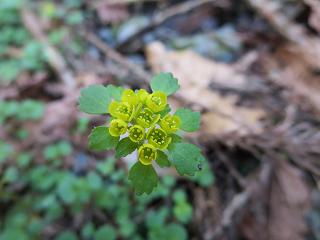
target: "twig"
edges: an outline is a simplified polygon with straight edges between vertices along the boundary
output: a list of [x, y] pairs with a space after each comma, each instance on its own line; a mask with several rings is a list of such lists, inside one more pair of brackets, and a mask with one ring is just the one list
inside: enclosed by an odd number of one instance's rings
[[116, 62], [127, 69], [132, 73], [136, 75], [140, 79], [141, 83], [145, 84], [149, 82], [151, 78], [151, 75], [146, 71], [139, 66], [129, 61], [124, 57], [101, 40], [95, 35], [91, 33], [89, 33], [84, 36], [88, 42], [89, 42], [94, 45], [102, 51], [107, 57]]
[[149, 24], [142, 28], [123, 42], [118, 45], [116, 49], [120, 50], [124, 48], [136, 39], [139, 38], [148, 32], [152, 30], [158, 26], [161, 25], [173, 17], [184, 14], [190, 11], [210, 3], [217, 1], [218, 0], [191, 0], [193, 1], [189, 1], [179, 4], [173, 6], [154, 15], [151, 19], [149, 23]]
[[265, 192], [265, 189], [269, 186], [272, 174], [273, 174], [273, 163], [270, 158], [270, 161], [266, 161], [262, 167], [259, 177], [258, 182], [252, 182], [246, 189], [246, 190], [234, 196], [233, 198], [225, 209], [222, 216], [221, 223], [217, 226], [213, 232], [209, 232], [205, 239], [211, 240], [214, 239], [221, 239], [225, 232], [229, 230], [231, 226], [235, 221], [235, 217], [239, 218], [239, 212], [247, 205], [254, 195], [258, 192]]
[[25, 8], [23, 8], [21, 12], [21, 17], [22, 15], [23, 22], [26, 27], [35, 38], [42, 44], [47, 56], [49, 63], [69, 90], [69, 88], [74, 88], [76, 84], [76, 81], [71, 70], [68, 68], [66, 63], [63, 57], [59, 52], [59, 51], [52, 46], [44, 33], [40, 24], [40, 21], [34, 13]]
[[224, 164], [227, 168], [232, 176], [233, 176], [240, 186], [240, 187], [244, 189], [247, 185], [247, 181], [246, 180], [237, 170], [234, 166], [229, 160], [226, 156], [221, 153], [220, 152], [218, 148], [219, 147], [215, 147], [215, 151], [219, 158]]
[[234, 215], [241, 209], [248, 204], [249, 201], [251, 197], [251, 192], [247, 191], [244, 191], [234, 196], [227, 208], [224, 211], [220, 225], [218, 225], [214, 231], [211, 236], [206, 236], [206, 239], [220, 239], [228, 228], [232, 225]]

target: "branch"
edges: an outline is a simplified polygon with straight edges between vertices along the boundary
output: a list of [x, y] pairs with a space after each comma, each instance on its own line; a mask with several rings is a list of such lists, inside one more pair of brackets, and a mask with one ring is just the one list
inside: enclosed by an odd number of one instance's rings
[[124, 48], [136, 39], [151, 31], [158, 26], [161, 25], [170, 19], [176, 16], [184, 14], [190, 11], [210, 3], [217, 1], [218, 0], [192, 0], [194, 1], [189, 1], [179, 4], [173, 6], [165, 10], [161, 11], [153, 16], [150, 21], [149, 24], [142, 28], [123, 42], [118, 45], [117, 48], [119, 50]]
[[48, 62], [55, 71], [60, 78], [68, 88], [74, 88], [76, 84], [76, 81], [71, 70], [68, 67], [63, 57], [59, 52], [59, 51], [52, 46], [44, 33], [40, 24], [40, 21], [35, 14], [25, 8], [23, 8], [21, 12], [21, 16], [23, 20], [25, 26], [34, 37], [36, 39], [42, 44], [48, 58]]
[[253, 181], [246, 189], [246, 190], [234, 196], [233, 198], [225, 209], [222, 216], [220, 224], [216, 227], [214, 231], [208, 233], [204, 238], [209, 240], [215, 239], [221, 239], [227, 231], [231, 228], [235, 221], [236, 217], [238, 221], [241, 217], [239, 213], [248, 205], [253, 196], [259, 192], [265, 192], [265, 189], [269, 186], [270, 182], [273, 172], [273, 163], [270, 158], [268, 162], [267, 160], [262, 166], [261, 172], [260, 172], [258, 181]]
[[91, 33], [89, 33], [84, 36], [88, 42], [89, 42], [94, 45], [98, 48], [109, 58], [128, 70], [139, 78], [141, 83], [145, 84], [149, 82], [151, 78], [151, 75], [146, 71], [139, 66], [133, 63], [126, 59], [126, 58], [110, 47], [95, 35]]

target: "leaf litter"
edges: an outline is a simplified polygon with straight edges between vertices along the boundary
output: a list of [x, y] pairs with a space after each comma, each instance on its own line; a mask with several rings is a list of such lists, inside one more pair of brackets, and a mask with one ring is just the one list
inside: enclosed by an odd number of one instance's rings
[[176, 52], [166, 50], [163, 44], [157, 42], [149, 45], [146, 49], [147, 59], [153, 71], [156, 72], [162, 71], [167, 72], [171, 72], [180, 80], [181, 90], [177, 95], [184, 101], [192, 104], [195, 108], [199, 108], [205, 112], [202, 117], [203, 131], [209, 134], [220, 134], [233, 132], [237, 132], [243, 134], [247, 134], [249, 129], [258, 132], [262, 130], [262, 126], [259, 120], [265, 116], [265, 111], [260, 108], [250, 108], [237, 105], [238, 96], [223, 96], [216, 91], [210, 89], [210, 84], [216, 84], [235, 89], [245, 89], [248, 83], [245, 74], [237, 71], [236, 68], [229, 64], [215, 62], [214, 60], [207, 59], [190, 50]]
[[[0, 129], [1, 138], [11, 144], [16, 152], [31, 148], [37, 163], [41, 163], [42, 146], [62, 139], [70, 139], [77, 152], [85, 151], [85, 137], [71, 134], [78, 117], [76, 100], [80, 93], [80, 88], [90, 84], [113, 84], [137, 87], [145, 82], [149, 73], [143, 67], [150, 67], [152, 72], [171, 71], [181, 84], [181, 94], [172, 101], [176, 108], [186, 104], [202, 112], [202, 123], [200, 135], [188, 135], [191, 140], [200, 144], [207, 156], [210, 168], [215, 174], [216, 184], [205, 188], [180, 178], [177, 184], [187, 190], [193, 200], [195, 211], [194, 220], [187, 230], [193, 237], [201, 239], [240, 239], [291, 239], [304, 239], [305, 234], [317, 234], [317, 221], [319, 217], [317, 201], [310, 205], [310, 195], [319, 191], [319, 148], [320, 144], [319, 125], [319, 43], [319, 8], [316, 0], [288, 1], [247, 0], [246, 2], [225, 1], [217, 8], [214, 2], [206, 10], [205, 16], [211, 18], [220, 26], [230, 24], [237, 37], [241, 36], [241, 58], [234, 57], [235, 62], [222, 63], [209, 57], [217, 58], [216, 52], [207, 55], [196, 43], [204, 41], [194, 36], [195, 48], [181, 51], [170, 49], [172, 42], [167, 36], [181, 35], [174, 21], [164, 26], [165, 19], [152, 26], [141, 42], [149, 42], [143, 53], [128, 42], [126, 48], [137, 49], [128, 54], [119, 49], [113, 48], [114, 43], [109, 40], [109, 35], [101, 42], [107, 47], [102, 50], [101, 45], [91, 42], [97, 58], [93, 59], [86, 52], [83, 57], [71, 56], [45, 40], [46, 48], [54, 52], [53, 58], [48, 61], [51, 66], [39, 73], [30, 73], [26, 70], [19, 77], [18, 81], [0, 89], [1, 99], [21, 100], [27, 98], [40, 99], [46, 103], [44, 118], [40, 121], [19, 123], [12, 119]], [[87, 19], [90, 33], [97, 34], [102, 27], [112, 33], [114, 25], [125, 26], [128, 15], [150, 17], [143, 11], [130, 1], [122, 1], [116, 8], [110, 7], [98, 12], [98, 19]], [[25, 24], [36, 37], [43, 39], [47, 33], [33, 16], [24, 11]], [[16, 140], [12, 130], [21, 126], [31, 134], [27, 141]], [[155, 12], [180, 8], [168, 1], [159, 1]], [[50, 237], [64, 225], [63, 221], [46, 229], [44, 235]], [[142, 62], [132, 64], [132, 53], [146, 58], [147, 66]], [[106, 119], [91, 118], [90, 125], [96, 126]], [[106, 217], [99, 211], [99, 222]], [[165, 37], [159, 37], [155, 32], [164, 32]], [[149, 207], [157, 207], [158, 202], [152, 202]], [[307, 226], [304, 218], [307, 212], [309, 217]], [[202, 31], [207, 23], [196, 27]], [[69, 84], [72, 89], [67, 94], [65, 90]], [[56, 60], [62, 58], [63, 68]], [[148, 21], [141, 24], [148, 29]], [[47, 25], [56, 28], [59, 23]], [[133, 39], [142, 37], [133, 33]], [[178, 40], [185, 40], [186, 36], [182, 35]], [[112, 153], [106, 153], [96, 156], [107, 156]], [[152, 39], [163, 41], [150, 43]], [[42, 74], [39, 81], [36, 74]], [[198, 19], [202, 16], [199, 9]], [[73, 224], [78, 225], [79, 218]], [[188, 18], [188, 10], [184, 15]]]

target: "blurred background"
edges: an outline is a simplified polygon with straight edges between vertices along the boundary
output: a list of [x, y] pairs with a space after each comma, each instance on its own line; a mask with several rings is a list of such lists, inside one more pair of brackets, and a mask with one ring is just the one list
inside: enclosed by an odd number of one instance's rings
[[[146, 239], [150, 240], [219, 239], [278, 240], [320, 239], [320, 118], [320, 0], [53, 0], [0, 0], [0, 240], [35, 240], [39, 239], [76, 240]], [[77, 108], [77, 100], [81, 89], [91, 84], [111, 84], [134, 88], [147, 87], [152, 74], [171, 71], [179, 80], [182, 89], [170, 100], [174, 107], [186, 106], [202, 112], [201, 131], [184, 136], [202, 148], [207, 160], [199, 174], [191, 178], [180, 177], [174, 170], [158, 169], [161, 180], [156, 190], [150, 195], [136, 196], [127, 179], [128, 164], [135, 160], [133, 155], [123, 159], [114, 159], [114, 152], [91, 152], [87, 146], [87, 139], [92, 127], [106, 123], [106, 117], [83, 114]]]

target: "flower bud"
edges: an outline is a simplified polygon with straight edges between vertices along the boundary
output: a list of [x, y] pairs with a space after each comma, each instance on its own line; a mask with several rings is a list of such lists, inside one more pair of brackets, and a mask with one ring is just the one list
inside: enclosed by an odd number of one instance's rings
[[145, 103], [147, 98], [149, 94], [145, 89], [140, 89], [137, 93], [137, 95], [141, 103]]
[[131, 105], [135, 106], [139, 101], [139, 98], [138, 97], [133, 90], [129, 89], [125, 89], [122, 94], [121, 100], [123, 101], [121, 102], [126, 102], [130, 104]]

